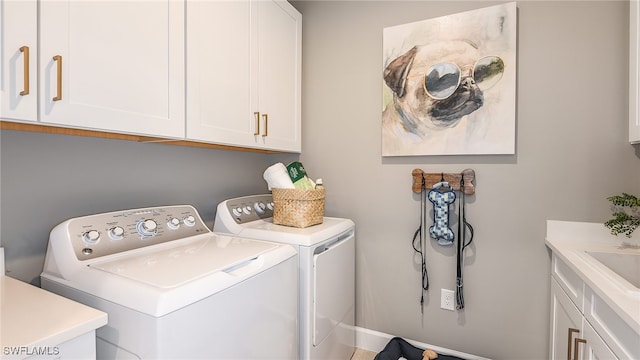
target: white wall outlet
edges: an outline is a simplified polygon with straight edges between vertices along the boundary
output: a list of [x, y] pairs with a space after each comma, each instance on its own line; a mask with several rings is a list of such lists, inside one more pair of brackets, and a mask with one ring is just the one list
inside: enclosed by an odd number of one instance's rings
[[445, 289], [441, 289], [441, 303], [440, 307], [446, 310], [455, 311], [455, 292], [452, 290]]

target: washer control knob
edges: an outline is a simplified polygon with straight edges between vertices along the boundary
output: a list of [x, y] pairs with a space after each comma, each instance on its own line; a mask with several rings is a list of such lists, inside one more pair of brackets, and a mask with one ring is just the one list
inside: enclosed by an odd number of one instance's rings
[[100, 237], [100, 232], [96, 230], [90, 230], [83, 233], [82, 237], [86, 244], [95, 244], [99, 241]]
[[265, 213], [265, 211], [266, 205], [262, 202], [257, 202], [254, 204], [254, 208], [257, 214], [261, 215]]
[[187, 215], [183, 220], [183, 222], [185, 225], [190, 227], [195, 225], [196, 220], [194, 216], [192, 215]]
[[108, 232], [109, 237], [114, 240], [120, 240], [124, 238], [124, 228], [123, 228], [120, 226], [116, 226], [109, 229]]
[[180, 219], [173, 217], [175, 218], [171, 218], [168, 222], [167, 225], [169, 228], [174, 230], [179, 228], [180, 224]]
[[242, 215], [242, 208], [238, 207], [237, 208], [233, 208], [233, 210], [232, 211], [235, 216], [238, 217]]
[[138, 222], [137, 227], [138, 233], [143, 236], [153, 236], [156, 234], [157, 230], [157, 224], [154, 220], [150, 219], [145, 219], [147, 220], [142, 220]]
[[244, 214], [249, 215], [251, 214], [251, 208], [252, 210], [251, 206], [246, 205], [243, 209]]
[[274, 203], [272, 202], [268, 202], [266, 206], [268, 210], [269, 209], [271, 211], [273, 211], [274, 207]]

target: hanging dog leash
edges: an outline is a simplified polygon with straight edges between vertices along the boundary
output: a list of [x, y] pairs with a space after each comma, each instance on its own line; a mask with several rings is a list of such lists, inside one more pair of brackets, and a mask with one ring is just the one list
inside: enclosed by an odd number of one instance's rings
[[[456, 309], [464, 309], [463, 282], [463, 277], [462, 273], [464, 249], [472, 243], [474, 234], [473, 227], [466, 221], [464, 183], [461, 179], [460, 190], [460, 194], [461, 194], [458, 206], [458, 215], [459, 217], [458, 222], [457, 263], [456, 286]], [[466, 242], [466, 233], [468, 229], [470, 237], [468, 242]]]
[[[426, 186], [423, 178], [422, 182], [420, 195], [421, 199], [420, 210], [420, 219], [418, 228], [414, 234], [412, 244], [414, 251], [420, 255], [421, 259], [421, 273], [422, 279], [420, 303], [421, 307], [421, 313], [423, 313], [424, 297], [424, 293], [429, 289], [429, 282], [426, 264], [426, 257], [425, 253], [426, 247], [425, 233], [426, 221], [426, 213], [425, 209], [426, 203]], [[415, 244], [417, 240], [419, 244]]]
[[[413, 178], [412, 191], [421, 195], [420, 224], [413, 237], [412, 244], [413, 250], [421, 256], [421, 264], [422, 280], [420, 305], [423, 314], [424, 296], [429, 287], [429, 282], [426, 263], [426, 249], [429, 237], [435, 239], [440, 246], [451, 246], [455, 241], [455, 234], [449, 227], [449, 206], [457, 200], [455, 191], [459, 190], [458, 203], [457, 245], [456, 252], [456, 306], [458, 310], [464, 309], [463, 281], [464, 251], [472, 242], [474, 237], [474, 230], [466, 217], [466, 195], [472, 195], [476, 192], [474, 185], [475, 173], [473, 169], [465, 169], [459, 174], [447, 174], [447, 178], [460, 179], [459, 188], [450, 185], [445, 179], [445, 174], [428, 174], [419, 169], [413, 169], [412, 174]], [[427, 212], [426, 207], [427, 199], [433, 203], [433, 226], [429, 227], [427, 237]], [[433, 185], [427, 195], [427, 184]], [[440, 181], [436, 183], [437, 175], [440, 175]]]

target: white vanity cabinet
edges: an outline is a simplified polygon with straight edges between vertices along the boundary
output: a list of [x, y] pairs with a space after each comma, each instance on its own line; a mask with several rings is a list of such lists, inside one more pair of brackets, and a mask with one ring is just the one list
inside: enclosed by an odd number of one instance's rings
[[558, 256], [552, 254], [550, 341], [550, 359], [554, 360], [565, 359], [573, 360], [600, 359], [636, 359], [640, 352], [640, 345], [634, 331], [613, 310], [606, 302], [602, 299], [568, 266]]
[[38, 54], [37, 41], [37, 0], [1, 0], [0, 5], [0, 53], [2, 66], [0, 70], [0, 118], [21, 121], [37, 121], [38, 117], [37, 96], [37, 58]]
[[168, 137], [183, 138], [184, 132], [184, 2], [178, 1], [67, 1], [39, 1], [40, 32], [40, 120], [44, 123], [91, 129]]
[[590, 359], [618, 359], [584, 317], [582, 312], [583, 300], [583, 284], [578, 277], [574, 274], [558, 259], [554, 257], [551, 284], [551, 337], [550, 360], [556, 360], [565, 359], [569, 360]]
[[287, 2], [282, 0], [242, 1], [193, 1], [187, 0], [187, 42], [186, 46], [187, 70], [186, 138], [191, 140], [264, 149], [295, 152], [301, 152], [301, 14]]

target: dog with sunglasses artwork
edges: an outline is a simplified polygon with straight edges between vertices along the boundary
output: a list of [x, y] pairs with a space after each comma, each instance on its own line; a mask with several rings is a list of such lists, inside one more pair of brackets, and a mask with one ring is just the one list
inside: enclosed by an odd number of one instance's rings
[[481, 110], [485, 104], [485, 92], [498, 83], [503, 76], [505, 64], [500, 57], [483, 54], [471, 41], [459, 40], [451, 40], [424, 45], [417, 45], [391, 61], [383, 70], [383, 80], [392, 93], [393, 99], [383, 111], [383, 147], [393, 148], [396, 142], [420, 143], [435, 133], [456, 127], [466, 117], [470, 121], [469, 116]]

